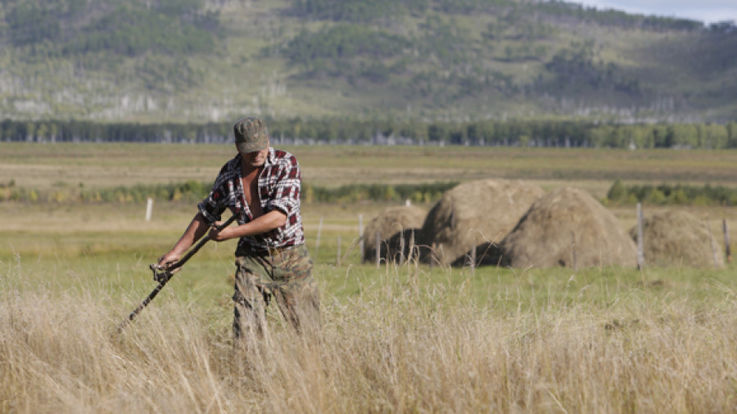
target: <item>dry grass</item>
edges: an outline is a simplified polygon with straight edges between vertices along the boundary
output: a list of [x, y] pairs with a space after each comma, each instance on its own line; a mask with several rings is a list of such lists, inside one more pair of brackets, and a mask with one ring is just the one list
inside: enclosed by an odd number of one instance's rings
[[[714, 286], [718, 298], [705, 307], [684, 296], [669, 300], [641, 294], [641, 289], [618, 291], [610, 305], [601, 307], [585, 300], [566, 304], [550, 296], [543, 306], [520, 301], [516, 311], [502, 311], [493, 305], [484, 307], [467, 302], [467, 285], [422, 284], [423, 273], [409, 269], [381, 272], [370, 283], [380, 286], [343, 301], [324, 295], [323, 326], [317, 341], [296, 337], [281, 324], [273, 322], [269, 340], [258, 341], [254, 350], [247, 353], [233, 347], [225, 318], [216, 323], [191, 309], [191, 304], [167, 300], [147, 309], [121, 336], [112, 335], [121, 315], [110, 309], [116, 299], [95, 292], [94, 285], [59, 293], [50, 285], [18, 287], [23, 283], [5, 283], [0, 296], [0, 411], [26, 413], [55, 412], [498, 412], [729, 412], [737, 402], [737, 330], [737, 308], [734, 290]], [[9, 275], [14, 281], [23, 278], [13, 267]]]
[[[305, 205], [304, 213], [308, 244], [312, 249], [321, 217], [325, 217], [316, 275], [323, 295], [323, 325], [318, 342], [296, 337], [275, 317], [269, 339], [248, 354], [233, 348], [230, 330], [230, 288], [224, 282], [232, 267], [232, 245], [206, 247], [120, 337], [111, 336], [119, 323], [153, 286], [145, 267], [174, 242], [194, 213], [194, 205], [156, 204], [153, 222], [143, 221], [144, 205], [75, 205], [0, 203], [0, 412], [227, 412], [731, 412], [737, 404], [737, 297], [733, 266], [718, 271], [647, 268], [643, 276], [624, 269], [585, 270], [551, 269], [535, 271], [480, 268], [475, 270], [403, 267], [378, 271], [372, 266], [360, 266], [357, 248], [340, 267], [334, 266], [336, 237], [342, 236], [344, 252], [357, 235], [358, 213], [367, 221], [386, 205]], [[499, 176], [539, 179], [546, 190], [565, 184], [602, 192], [611, 184], [610, 176], [633, 167], [621, 161], [631, 153], [619, 152], [500, 149], [369, 149], [316, 147], [299, 149], [306, 175], [312, 178], [380, 181], [395, 173], [421, 168], [434, 171], [426, 180]], [[225, 156], [222, 148], [193, 146], [3, 146], [0, 156], [0, 184], [14, 178], [19, 186], [53, 185], [58, 180], [87, 187], [134, 184], [140, 174], [162, 180], [211, 179]], [[735, 175], [731, 152], [636, 152], [643, 179], [679, 178], [691, 171], [700, 181]], [[691, 208], [719, 234], [720, 218], [727, 217], [735, 241], [735, 209]], [[605, 167], [590, 177], [578, 170], [581, 158]], [[634, 224], [634, 209], [614, 210], [624, 229]], [[97, 175], [101, 164], [110, 165], [109, 175]]]

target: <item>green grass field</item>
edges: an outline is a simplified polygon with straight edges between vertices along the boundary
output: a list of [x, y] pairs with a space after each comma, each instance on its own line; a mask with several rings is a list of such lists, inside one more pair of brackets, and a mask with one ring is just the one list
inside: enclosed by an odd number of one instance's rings
[[[147, 266], [174, 243], [196, 210], [189, 202], [156, 202], [151, 222], [144, 221], [144, 204], [1, 202], [0, 207], [0, 402], [1, 412], [118, 412], [122, 411], [247, 412], [728, 412], [737, 404], [736, 303], [737, 281], [734, 263], [722, 269], [669, 268], [511, 269], [484, 267], [478, 269], [361, 264], [357, 245], [359, 213], [365, 223], [387, 205], [382, 203], [304, 204], [303, 210], [308, 246], [317, 263], [314, 272], [321, 290], [323, 326], [317, 341], [295, 337], [271, 308], [269, 336], [247, 355], [233, 347], [230, 330], [234, 241], [209, 244], [193, 258], [121, 336], [114, 335], [115, 328], [155, 286]], [[616, 177], [644, 182], [734, 183], [737, 153], [719, 152], [483, 149], [290, 147], [301, 158], [305, 176], [324, 185], [353, 182], [466, 180], [483, 177], [532, 179], [548, 190], [563, 185], [579, 186], [600, 197]], [[0, 181], [36, 188], [53, 187], [55, 181], [88, 187], [124, 185], [151, 178], [163, 182], [208, 178], [231, 153], [226, 147], [175, 145], [4, 145], [0, 154]], [[704, 218], [718, 236], [722, 218], [737, 228], [734, 207], [682, 207]], [[624, 230], [634, 225], [634, 208], [613, 209]]]
[[[548, 189], [564, 185], [576, 185], [602, 197], [614, 180], [619, 179], [629, 183], [681, 183], [737, 185], [737, 151], [680, 150], [641, 150], [467, 147], [373, 147], [316, 145], [284, 148], [297, 155], [302, 167], [304, 181], [316, 186], [334, 186], [359, 183], [407, 183], [463, 181], [479, 178], [503, 178], [533, 180]], [[95, 187], [131, 186], [140, 183], [166, 183], [190, 180], [211, 181], [226, 160], [236, 154], [231, 145], [143, 144], [53, 144], [3, 143], [0, 153], [0, 184], [13, 180], [19, 186], [42, 189], [61, 185]]]

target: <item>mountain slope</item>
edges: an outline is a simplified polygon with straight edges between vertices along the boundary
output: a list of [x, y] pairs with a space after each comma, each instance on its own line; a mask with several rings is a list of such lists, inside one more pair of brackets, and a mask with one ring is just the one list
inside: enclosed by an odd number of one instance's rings
[[733, 24], [705, 26], [695, 21], [632, 15], [614, 11], [598, 11], [568, 3], [501, 0], [60, 0], [50, 3], [38, 0], [2, 0], [0, 8], [0, 114], [11, 119], [71, 118], [93, 120], [198, 122], [228, 120], [246, 114], [280, 117], [334, 116], [369, 119], [379, 117], [451, 120], [521, 117], [580, 117], [624, 121], [721, 121], [737, 118], [737, 30]]

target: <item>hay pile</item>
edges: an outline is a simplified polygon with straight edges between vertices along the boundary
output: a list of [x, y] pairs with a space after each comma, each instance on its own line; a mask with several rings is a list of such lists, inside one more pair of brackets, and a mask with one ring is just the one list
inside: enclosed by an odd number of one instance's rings
[[[643, 220], [643, 250], [646, 265], [704, 267], [720, 267], [724, 265], [724, 260], [721, 253], [721, 248], [710, 232], [705, 223], [693, 215], [684, 211], [667, 211], [657, 213]], [[637, 241], [637, 229], [635, 225], [629, 232], [633, 240]]]
[[[418, 233], [427, 213], [424, 209], [413, 206], [402, 206], [400, 207], [390, 207], [384, 210], [369, 222], [363, 232], [364, 247], [363, 252], [363, 261], [374, 261], [376, 257], [376, 235], [379, 234], [380, 246], [380, 258], [398, 261], [400, 256], [407, 258], [410, 246], [412, 235]], [[402, 244], [404, 248], [404, 256], [400, 255]]]
[[533, 202], [543, 195], [544, 191], [538, 186], [520, 181], [499, 180], [487, 179], [461, 184], [446, 192], [428, 214], [423, 225], [419, 243], [424, 247], [421, 252], [422, 261], [445, 265], [453, 263], [462, 258], [472, 249], [485, 242], [499, 241], [510, 231]]
[[548, 194], [533, 204], [511, 233], [504, 238], [500, 245], [502, 255], [500, 264], [515, 267], [542, 267], [563, 266], [575, 268], [606, 265], [636, 266], [636, 247], [634, 243], [620, 227], [619, 223], [613, 214], [583, 190], [572, 188], [561, 188]]

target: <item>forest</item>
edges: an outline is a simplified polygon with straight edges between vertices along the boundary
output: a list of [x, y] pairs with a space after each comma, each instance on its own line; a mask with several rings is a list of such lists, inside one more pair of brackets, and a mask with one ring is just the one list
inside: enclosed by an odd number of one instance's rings
[[[390, 120], [363, 121], [333, 118], [316, 120], [290, 119], [267, 119], [273, 143], [286, 144], [457, 145], [543, 147], [644, 148], [704, 149], [737, 148], [737, 122], [719, 123], [604, 124], [584, 121], [548, 121], [540, 120], [453, 122], [437, 122], [427, 123]], [[232, 141], [231, 123], [184, 124], [168, 123], [99, 123], [84, 121], [15, 121], [7, 119], [0, 122], [0, 141], [47, 142], [170, 142], [193, 143], [226, 143]]]

